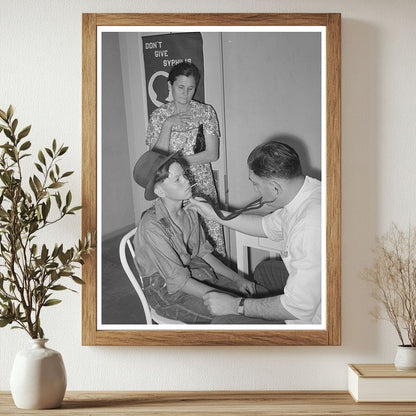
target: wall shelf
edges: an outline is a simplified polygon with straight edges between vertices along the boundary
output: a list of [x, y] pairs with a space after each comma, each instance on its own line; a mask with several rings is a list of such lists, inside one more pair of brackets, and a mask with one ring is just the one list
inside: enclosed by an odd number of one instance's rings
[[184, 391], [166, 392], [130, 392], [67, 392], [61, 408], [42, 411], [17, 409], [9, 392], [0, 392], [0, 415], [37, 415], [41, 414], [51, 416], [69, 415], [73, 416], [88, 415], [115, 415], [119, 416], [136, 415], [167, 415], [172, 416], [199, 415], [204, 416], [211, 415], [264, 415], [271, 416], [286, 415], [343, 415], [394, 416], [415, 414], [415, 403], [355, 403], [351, 396], [345, 391], [245, 391], [232, 392], [218, 391], [210, 391], [188, 392]]

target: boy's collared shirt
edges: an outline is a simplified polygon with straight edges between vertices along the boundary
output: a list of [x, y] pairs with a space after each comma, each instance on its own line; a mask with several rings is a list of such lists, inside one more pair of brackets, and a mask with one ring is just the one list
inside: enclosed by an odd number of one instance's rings
[[160, 274], [165, 280], [168, 292], [172, 294], [182, 289], [191, 275], [189, 267], [193, 258], [198, 257], [202, 258], [213, 251], [211, 244], [207, 241], [200, 225], [198, 215], [194, 210], [183, 211], [189, 225], [189, 229], [185, 230], [180, 229], [170, 217], [162, 199], [157, 198], [154, 205], [144, 213], [140, 221], [134, 240], [136, 259], [141, 277], [148, 277], [156, 273]]

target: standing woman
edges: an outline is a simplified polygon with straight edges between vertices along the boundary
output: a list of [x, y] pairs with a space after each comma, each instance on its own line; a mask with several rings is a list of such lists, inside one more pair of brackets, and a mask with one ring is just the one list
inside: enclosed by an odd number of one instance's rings
[[[208, 199], [214, 204], [218, 205], [218, 198], [212, 171], [211, 163], [217, 160], [219, 156], [219, 129], [218, 120], [214, 109], [209, 105], [192, 100], [200, 79], [200, 72], [194, 64], [186, 62], [182, 62], [171, 69], [168, 79], [169, 92], [173, 100], [153, 111], [150, 117], [147, 133], [146, 143], [150, 149], [156, 149], [170, 153], [179, 151], [189, 166], [186, 173], [193, 188], [194, 195], [202, 196]], [[223, 230], [222, 226], [211, 220], [202, 219], [202, 224], [208, 239], [218, 254], [225, 259], [226, 255]]]

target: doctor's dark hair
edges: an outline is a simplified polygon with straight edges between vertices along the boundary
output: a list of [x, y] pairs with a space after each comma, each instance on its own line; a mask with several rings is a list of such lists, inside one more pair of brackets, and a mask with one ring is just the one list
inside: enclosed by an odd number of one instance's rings
[[166, 179], [168, 178], [169, 174], [169, 170], [170, 166], [174, 163], [178, 163], [179, 164], [184, 168], [185, 166], [184, 161], [178, 156], [174, 156], [168, 160], [162, 165], [158, 168], [154, 175], [155, 180], [154, 183], [155, 187], [157, 183], [161, 183]]
[[273, 140], [256, 147], [250, 154], [247, 161], [248, 167], [256, 176], [261, 177], [270, 178], [275, 177], [287, 179], [291, 179], [302, 175], [302, 170], [299, 157], [295, 150], [286, 144]]
[[197, 87], [200, 79], [200, 72], [198, 68], [195, 64], [187, 62], [181, 62], [173, 67], [170, 72], [169, 75], [168, 80], [171, 85], [173, 84], [177, 77], [183, 75], [187, 77], [189, 76], [193, 76], [196, 85]]

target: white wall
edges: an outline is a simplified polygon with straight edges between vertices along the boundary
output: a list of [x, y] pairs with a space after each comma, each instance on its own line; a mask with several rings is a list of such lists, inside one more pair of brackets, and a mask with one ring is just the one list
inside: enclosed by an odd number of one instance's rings
[[132, 169], [129, 162], [129, 154], [128, 137], [126, 121], [125, 101], [120, 56], [118, 33], [104, 33], [102, 39], [102, 157], [102, 228], [102, 234], [104, 239], [109, 235], [135, 223], [135, 218], [131, 185]]
[[225, 116], [227, 131], [227, 161], [230, 166], [228, 176], [230, 205], [234, 207], [242, 206], [258, 197], [248, 178], [247, 158], [253, 148], [267, 140], [278, 137], [295, 148], [300, 157], [303, 171], [307, 175], [321, 179], [321, 38], [321, 33], [256, 33], [223, 33], [225, 104]]
[[[370, 289], [359, 279], [359, 272], [369, 261], [375, 235], [386, 230], [392, 219], [403, 226], [415, 220], [416, 194], [414, 190], [416, 169], [414, 161], [415, 151], [416, 80], [415, 76], [416, 50], [413, 46], [416, 35], [416, 3], [412, 0], [405, 1], [373, 0], [264, 0], [258, 3], [247, 0], [212, 0], [208, 3], [202, 0], [155, 0], [151, 1], [79, 0], [60, 2], [50, 0], [28, 1], [0, 0], [0, 36], [2, 47], [0, 74], [0, 108], [13, 103], [23, 124], [33, 123], [31, 136], [35, 147], [46, 145], [55, 137], [70, 145], [70, 151], [65, 163], [77, 172], [69, 182], [75, 198], [79, 203], [81, 184], [81, 12], [284, 12], [341, 12], [343, 16], [342, 45], [342, 342], [341, 347], [97, 347], [81, 347], [81, 297], [72, 293], [64, 294], [64, 303], [45, 311], [44, 323], [51, 347], [62, 352], [67, 369], [69, 390], [94, 390], [315, 389], [346, 389], [346, 364], [350, 362], [392, 362], [397, 340], [390, 325], [373, 321], [368, 314], [373, 304], [369, 297]], [[0, 329], [0, 390], [7, 390], [12, 360], [16, 351], [27, 346], [26, 334], [6, 329]], [[80, 215], [58, 226], [49, 236], [52, 243], [57, 238], [67, 244], [77, 239], [80, 232]]]

